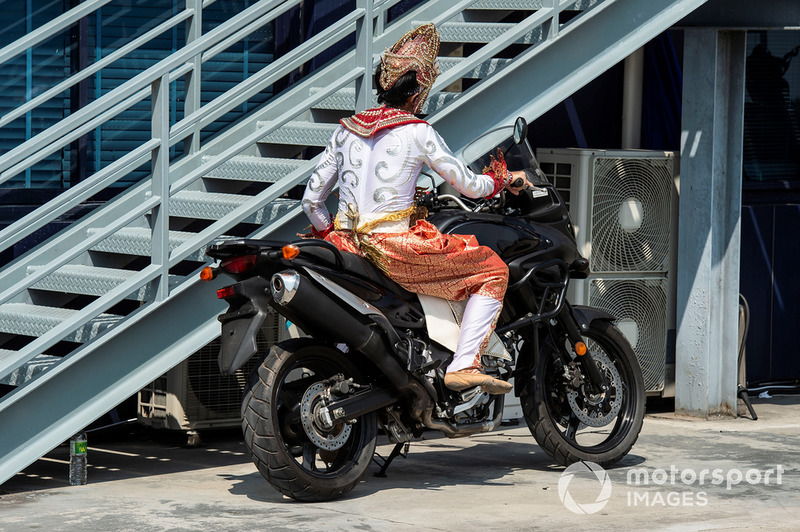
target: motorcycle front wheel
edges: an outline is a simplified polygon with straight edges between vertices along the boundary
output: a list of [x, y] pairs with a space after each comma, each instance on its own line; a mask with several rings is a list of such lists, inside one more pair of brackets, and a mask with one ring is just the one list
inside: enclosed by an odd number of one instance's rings
[[596, 320], [584, 334], [584, 339], [598, 367], [610, 383], [609, 390], [595, 395], [583, 384], [585, 380], [575, 359], [567, 365], [555, 350], [568, 350], [564, 338], [544, 342], [535, 371], [535, 377], [524, 390], [521, 399], [525, 420], [536, 441], [546, 453], [558, 463], [565, 466], [578, 461], [590, 461], [605, 467], [616, 463], [628, 453], [637, 439], [642, 426], [645, 407], [645, 391], [641, 369], [632, 348], [620, 331], [609, 322]]
[[300, 501], [323, 501], [338, 498], [353, 489], [363, 477], [372, 459], [376, 444], [377, 428], [375, 413], [369, 413], [349, 422], [340, 422], [330, 427], [323, 426], [315, 414], [323, 400], [324, 381], [339, 374], [347, 378], [359, 378], [358, 370], [340, 350], [305, 339], [277, 343], [251, 377], [244, 395], [242, 407], [244, 439], [254, 463], [264, 478], [282, 494]]

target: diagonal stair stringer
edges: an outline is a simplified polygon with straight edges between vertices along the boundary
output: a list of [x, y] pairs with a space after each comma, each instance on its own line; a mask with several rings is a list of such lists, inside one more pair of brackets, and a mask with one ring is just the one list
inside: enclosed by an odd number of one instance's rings
[[[535, 46], [514, 59], [511, 64], [496, 75], [484, 79], [469, 91], [460, 96], [429, 119], [451, 146], [462, 148], [473, 139], [476, 123], [484, 132], [502, 125], [512, 124], [517, 116], [523, 116], [530, 122], [541, 116], [569, 96], [624, 59], [633, 52], [704, 4], [708, 0], [676, 0], [662, 1], [640, 0], [616, 0], [606, 2], [580, 15], [563, 29], [547, 46]], [[487, 139], [488, 145], [476, 147], [476, 151], [492, 149], [492, 139]], [[521, 101], [520, 94], [531, 94], [529, 102]]]

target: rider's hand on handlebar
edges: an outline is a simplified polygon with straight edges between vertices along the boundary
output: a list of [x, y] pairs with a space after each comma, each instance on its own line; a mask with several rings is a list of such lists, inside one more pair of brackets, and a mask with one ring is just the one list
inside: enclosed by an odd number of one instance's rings
[[533, 186], [527, 179], [525, 171], [508, 171], [511, 176], [511, 182], [504, 188], [513, 194], [518, 195], [520, 191], [521, 191]]

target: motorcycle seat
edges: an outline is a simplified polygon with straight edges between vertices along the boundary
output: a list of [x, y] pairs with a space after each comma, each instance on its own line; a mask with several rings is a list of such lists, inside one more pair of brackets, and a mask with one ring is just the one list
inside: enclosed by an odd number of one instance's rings
[[[406, 300], [412, 299], [415, 295], [393, 281], [387, 276], [376, 266], [363, 257], [353, 253], [341, 251], [341, 255], [344, 265], [345, 272], [368, 281], [389, 291]], [[315, 255], [327, 261], [331, 261], [331, 252], [324, 248], [304, 247], [304, 253]]]
[[363, 278], [381, 286], [398, 295], [407, 300], [414, 295], [392, 280], [376, 266], [364, 257], [348, 252], [342, 251], [342, 255], [345, 265], [346, 270], [359, 277]]

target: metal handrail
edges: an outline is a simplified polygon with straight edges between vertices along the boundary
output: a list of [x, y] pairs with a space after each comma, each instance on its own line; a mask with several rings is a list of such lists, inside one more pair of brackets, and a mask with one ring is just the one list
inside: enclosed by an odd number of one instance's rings
[[[126, 55], [195, 15], [194, 9], [187, 6], [185, 9], [94, 63], [90, 65], [6, 114], [0, 118], [0, 128], [29, 112]], [[25, 37], [0, 50], [0, 64], [14, 56], [65, 29], [71, 24], [106, 4], [110, 0], [97, 0], [93, 2], [85, 2], [67, 12], [49, 24], [37, 30], [38, 34], [32, 33]], [[202, 54], [201, 61], [205, 63], [219, 53], [251, 32], [248, 26]], [[377, 18], [401, 1], [399, 0], [377, 0], [373, 9]], [[280, 9], [279, 15], [297, 4], [285, 3]], [[215, 0], [207, 0], [202, 7], [212, 4]], [[255, 25], [261, 25], [258, 20]]]
[[[138, 103], [152, 94], [150, 88], [145, 88], [128, 97], [76, 128], [68, 132], [44, 147], [31, 153], [9, 169], [0, 174], [0, 183], [4, 182], [44, 159], [52, 153], [74, 141]], [[184, 65], [169, 74], [170, 83], [180, 78], [192, 70], [192, 65]]]
[[67, 134], [114, 106], [116, 102], [146, 88], [165, 74], [183, 66], [192, 58], [226, 38], [229, 34], [247, 26], [254, 28], [251, 21], [260, 19], [261, 15], [284, 3], [298, 4], [301, 0], [260, 0], [192, 43], [187, 45], [86, 106], [28, 140], [0, 157], [0, 174], [25, 158], [25, 154], [41, 150], [51, 145]]
[[[102, 178], [107, 186], [119, 180], [132, 170], [131, 166], [113, 165], [114, 169], [125, 169], [124, 173], [116, 174], [108, 168], [101, 170], [83, 183], [38, 208], [25, 219], [35, 219], [37, 223], [27, 224], [16, 223], [0, 231], [0, 251], [7, 248], [86, 199], [88, 195], [80, 193], [92, 186], [86, 182], [96, 185]], [[139, 102], [143, 100], [152, 93], [148, 86], [138, 91], [47, 146], [39, 148], [33, 146], [30, 155], [0, 174], [0, 184], [42, 160], [55, 151], [66, 145]], [[246, 25], [247, 34], [270, 21], [300, 0], [293, 2], [289, 2], [261, 18]], [[166, 31], [168, 23], [176, 24], [188, 18], [185, 13], [181, 13], [139, 38], [139, 44], [143, 44], [153, 38], [155, 30]], [[170, 82], [182, 77], [192, 69], [191, 65], [183, 64], [177, 69], [170, 73]], [[176, 135], [171, 135], [173, 144], [182, 139]], [[139, 153], [143, 147], [150, 144], [146, 143], [134, 150]], [[194, 125], [189, 122], [180, 121], [187, 124], [186, 131]], [[230, 103], [229, 108], [242, 101], [238, 99], [236, 103]], [[153, 80], [145, 79], [142, 83], [152, 83]], [[113, 100], [108, 93], [104, 98]], [[61, 88], [68, 80], [55, 88]], [[224, 115], [224, 111], [214, 116]], [[195, 119], [203, 114], [195, 114]], [[247, 79], [238, 85], [247, 83]], [[98, 174], [104, 177], [98, 179]], [[93, 191], [99, 187], [93, 186]]]
[[170, 132], [170, 144], [173, 145], [181, 140], [192, 126], [198, 125], [202, 128], [211, 123], [232, 108], [242, 103], [266, 86], [272, 83], [315, 55], [321, 49], [352, 31], [352, 27], [360, 17], [364, 14], [363, 10], [355, 10], [329, 27], [326, 31], [317, 35], [300, 45], [284, 56], [279, 58], [182, 119], [172, 126]]
[[[317, 162], [312, 160], [255, 196], [223, 219], [218, 220], [177, 248], [170, 255], [170, 267], [174, 266], [195, 249], [209, 242], [218, 235], [236, 225], [238, 219], [248, 215], [285, 193], [296, 184], [300, 176], [309, 174]], [[189, 173], [182, 179], [173, 184], [172, 190], [176, 191], [184, 188], [190, 184], [198, 177], [212, 170], [229, 158], [255, 142], [301, 112], [306, 107], [323, 100], [363, 73], [360, 68], [355, 68], [343, 75], [337, 83], [316, 94], [301, 106], [294, 107], [275, 119], [272, 124], [247, 136], [220, 154]]]
[[[487, 43], [470, 55], [470, 59], [476, 62], [481, 62], [489, 59], [515, 42], [518, 38], [547, 23], [557, 19], [559, 13], [552, 7], [544, 7], [525, 18], [522, 22], [516, 24], [501, 36]], [[474, 62], [464, 62], [448, 70], [438, 78], [432, 89], [432, 92], [440, 91], [445, 87], [457, 80], [474, 67]]]
[[[231, 33], [242, 38], [300, 1], [261, 0], [250, 8], [151, 67], [97, 101], [50, 129], [67, 130], [60, 138], [51, 140], [52, 132], [47, 130], [25, 143], [13, 154], [9, 153], [0, 158], [0, 176], [29, 166], [42, 156], [38, 153], [20, 155], [25, 150], [46, 150], [70, 141], [150, 94], [154, 96], [178, 76], [193, 71], [193, 66], [185, 61], [221, 50], [220, 43], [231, 44]], [[156, 137], [156, 112], [153, 113], [154, 133], [150, 140], [113, 165], [100, 171], [73, 190], [37, 209], [36, 216], [44, 220], [37, 227], [16, 233], [32, 232], [101, 188], [117, 180], [127, 173], [146, 151], [160, 152], [216, 119], [220, 113], [245, 101], [254, 93], [317, 53], [321, 47], [337, 41], [354, 30], [367, 14], [379, 20], [397, 0], [385, 0], [367, 10], [363, 7], [368, 0], [359, 0], [360, 7], [283, 58], [277, 60], [165, 130], [162, 110], [159, 125], [161, 133]], [[346, 74], [308, 99], [278, 116], [266, 127], [247, 135], [226, 150], [179, 177], [168, 160], [161, 159], [161, 178], [151, 177], [152, 195], [143, 205], [72, 249], [68, 254], [36, 271], [0, 294], [0, 304], [33, 285], [139, 216], [154, 209], [169, 211], [169, 198], [244, 149], [352, 81], [371, 77], [372, 55], [362, 64], [358, 63]], [[146, 273], [125, 281], [126, 294], [120, 295], [116, 289], [99, 298], [77, 316], [57, 328], [61, 335], [80, 326], [115, 303], [121, 297], [160, 276], [162, 289], [166, 292], [168, 270], [193, 252], [287, 191], [312, 169], [314, 161], [302, 166], [171, 251], [168, 247], [168, 226], [163, 222], [153, 229], [152, 265]], [[470, 56], [469, 60], [448, 72], [449, 76], [455, 78], [534, 28], [550, 21], [555, 27], [559, 9], [570, 0], [549, 0], [552, 6], [544, 8]], [[20, 354], [28, 360], [55, 338], [48, 333], [47, 337], [26, 346]], [[449, 8], [436, 22], [445, 21], [477, 0], [464, 0]], [[0, 249], [11, 237], [12, 231], [0, 232]], [[122, 95], [127, 96], [121, 101], [108, 103]], [[552, 28], [547, 38], [554, 38], [553, 33]], [[244, 21], [244, 16], [250, 16], [250, 22]], [[156, 258], [156, 246], [161, 249]]]
[[57, 17], [53, 20], [10, 44], [0, 50], [0, 64], [2, 64], [26, 50], [51, 37], [60, 31], [64, 30], [82, 18], [90, 14], [111, 1], [109, 0], [87, 0]]
[[[7, 248], [10, 244], [31, 233], [78, 204], [101, 188], [117, 181], [140, 162], [148, 151], [157, 149], [162, 142], [154, 137], [124, 157], [33, 212], [24, 219], [0, 232], [0, 249]], [[28, 276], [0, 294], [0, 304], [32, 286], [40, 280], [148, 210], [169, 202], [169, 196], [183, 188], [181, 184], [165, 195], [151, 197], [144, 209], [136, 209], [136, 216], [126, 216], [71, 251], [56, 261]], [[302, 47], [302, 53], [291, 56], [278, 65], [289, 68], [292, 60], [298, 61], [327, 43], [336, 42], [352, 30], [359, 17], [364, 17], [365, 9], [355, 11]], [[62, 145], [69, 142], [146, 97], [151, 91], [147, 88], [143, 88], [116, 105], [103, 111], [51, 145]], [[254, 211], [281, 194], [282, 187], [275, 187], [274, 191], [250, 201], [225, 218], [232, 220], [231, 225], [235, 225], [235, 221], [245, 210]], [[257, 132], [238, 144], [236, 150], [228, 150], [226, 156], [232, 156], [254, 142], [259, 138], [300, 113], [302, 109], [294, 109], [294, 115], [286, 114], [271, 128]], [[356, 68], [325, 92], [317, 94], [314, 100], [318, 101], [328, 96], [357, 77], [365, 75], [363, 68]], [[246, 95], [246, 89], [257, 90], [270, 82], [273, 76], [281, 74], [277, 66], [257, 85], [243, 81], [225, 94], [235, 91]], [[250, 33], [256, 24], [265, 24], [299, 1], [295, 0], [269, 12], [263, 17], [246, 25], [250, 30], [245, 35]], [[9, 170], [19, 170], [41, 159], [43, 148], [18, 163]], [[202, 172], [196, 172], [189, 176], [191, 181], [222, 163], [224, 159], [220, 157], [203, 166]], [[172, 253], [166, 263], [174, 264], [183, 259], [183, 250], [190, 254], [189, 246], [184, 246]], [[175, 58], [167, 58], [144, 73], [164, 73], [164, 63], [171, 64]], [[176, 71], [169, 73], [170, 81], [191, 70], [191, 65], [182, 64]], [[186, 128], [169, 136], [176, 142]], [[219, 98], [206, 105], [219, 108]], [[242, 100], [232, 101], [228, 99], [229, 108], [237, 105]], [[212, 46], [215, 41], [208, 39], [206, 47]], [[138, 85], [129, 83], [129, 90], [135, 89]], [[193, 113], [198, 120], [202, 113]], [[188, 184], [187, 180], [183, 178], [182, 183]], [[110, 98], [110, 93], [103, 98]]]
[[58, 258], [62, 260], [51, 262], [0, 293], [0, 304], [4, 303], [16, 295], [30, 287], [60, 267], [95, 245], [137, 218], [145, 214], [161, 201], [159, 197], [152, 197], [135, 209], [131, 210], [111, 224], [105, 227], [96, 234], [86, 239], [84, 245], [73, 247]]
[[0, 360], [0, 378], [4, 377], [16, 368], [58, 343], [66, 335], [85, 325], [91, 320], [113, 305], [120, 302], [129, 294], [144, 284], [153, 280], [160, 274], [158, 265], [150, 265], [115, 287], [101, 298], [94, 301], [69, 318], [60, 323], [33, 341], [17, 352], [17, 356], [12, 360]]
[[78, 72], [8, 113], [0, 118], [0, 128], [29, 112], [70, 88], [136, 49], [152, 40], [163, 33], [194, 15], [194, 10], [186, 9], [155, 27], [84, 69]]
[[[262, 87], [292, 68], [294, 61], [301, 62], [314, 54], [321, 45], [337, 40], [364, 14], [362, 10], [357, 10], [286, 56], [274, 62], [183, 119], [170, 128], [169, 144], [173, 145], [197, 128], [201, 129], [225, 112], [225, 103], [230, 108], [244, 101]], [[124, 176], [116, 173], [117, 168], [130, 170], [130, 165], [117, 165], [113, 171], [104, 170], [97, 173], [103, 178], [89, 179], [88, 183], [72, 194], [50, 202], [35, 211], [36, 218], [40, 223], [26, 225], [26, 229], [18, 232], [22, 224], [16, 224], [0, 233], [0, 249], [4, 249], [14, 233], [17, 237], [26, 236], [86, 198], [85, 190], [98, 188], [98, 181], [105, 180], [108, 185]], [[502, 37], [483, 47], [462, 64], [448, 71], [440, 80], [434, 90], [448, 84], [470, 68], [469, 64], [485, 59], [534, 27], [556, 19], [559, 10], [572, 0], [549, 0], [551, 7], [542, 9], [509, 31]], [[0, 175], [0, 182], [34, 164], [59, 147], [75, 139], [150, 94], [148, 89], [142, 89], [132, 97], [87, 122], [70, 134], [44, 148], [37, 149], [34, 154], [24, 159]], [[283, 13], [300, 1], [279, 2], [263, 0], [249, 9], [261, 6], [260, 12], [267, 13], [247, 24], [234, 24], [233, 19], [225, 23], [239, 28], [232, 35], [241, 38]], [[167, 68], [188, 55], [182, 50], [163, 60], [119, 88], [134, 89], [138, 86], [152, 81]], [[197, 55], [212, 56], [222, 50], [221, 45], [230, 45], [232, 36], [222, 37], [221, 26], [213, 39], [209, 34], [190, 44]], [[184, 188], [187, 184], [222, 163], [223, 157], [218, 157], [189, 175], [173, 188], [172, 193]], [[473, 4], [476, 0], [465, 0], [453, 6], [435, 21], [442, 22]], [[375, 3], [373, 17], [378, 18], [385, 14], [398, 0], [385, 0]], [[185, 20], [189, 16], [181, 13], [158, 27], [162, 32], [172, 24]], [[0, 158], [0, 168], [9, 158], [7, 154]], [[181, 71], [190, 71], [192, 66], [184, 64]], [[107, 101], [114, 93], [109, 93], [104, 97]], [[178, 73], [173, 72], [171, 78], [176, 79]]]
[[157, 147], [159, 141], [151, 139], [85, 180], [67, 190], [46, 204], [51, 206], [45, 211], [41, 206], [19, 220], [0, 230], [0, 251], [4, 250], [17, 241], [29, 235], [68, 211], [95, 194], [102, 189], [124, 177], [129, 172], [145, 162], [150, 155], [151, 150]]

